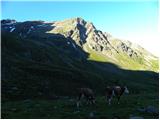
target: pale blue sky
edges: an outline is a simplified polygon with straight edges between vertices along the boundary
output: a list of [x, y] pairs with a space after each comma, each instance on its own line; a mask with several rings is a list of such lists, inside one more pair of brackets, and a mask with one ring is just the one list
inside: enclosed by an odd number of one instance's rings
[[87, 21], [92, 21], [96, 28], [110, 33], [114, 36], [120, 38], [127, 39], [140, 44], [142, 46], [146, 48], [153, 53], [157, 54], [157, 49], [156, 51], [155, 46], [158, 44], [152, 45], [148, 44], [150, 39], [152, 41], [158, 42], [158, 1], [154, 0], [155, 1], [127, 2], [97, 2], [60, 2], [42, 2], [44, 1], [38, 2], [23, 2], [25, 1], [19, 2], [21, 1], [13, 2], [2, 2], [2, 18], [0, 19], [7, 19], [5, 18], [15, 19], [18, 21], [34, 20], [38, 20], [53, 21], [66, 19], [74, 17], [81, 17], [85, 19]]

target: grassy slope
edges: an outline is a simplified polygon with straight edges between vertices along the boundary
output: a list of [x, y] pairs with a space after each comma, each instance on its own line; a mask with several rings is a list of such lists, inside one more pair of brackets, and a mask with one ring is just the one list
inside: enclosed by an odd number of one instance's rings
[[[93, 60], [103, 62], [110, 62], [115, 64], [124, 69], [135, 70], [145, 70], [158, 71], [158, 60], [151, 60], [151, 65], [149, 68], [148, 65], [147, 66], [146, 61], [143, 59], [145, 58], [131, 58], [127, 55], [121, 52], [118, 53], [120, 54], [115, 53], [117, 54], [113, 53], [114, 54], [110, 57], [106, 56], [108, 55], [102, 55], [104, 54], [95, 51], [91, 49], [86, 45], [84, 45], [85, 48], [88, 53], [90, 53], [90, 55], [88, 59], [91, 60]], [[117, 60], [119, 61], [116, 61], [112, 58], [115, 58]]]
[[[90, 55], [89, 60], [84, 62], [74, 57], [70, 57], [69, 54], [74, 54], [69, 50], [61, 51], [66, 47], [59, 45], [59, 47], [46, 45], [38, 43], [32, 40], [20, 40], [16, 38], [3, 38], [2, 45], [2, 65], [8, 66], [8, 73], [4, 73], [10, 78], [2, 78], [2, 117], [5, 118], [88, 118], [88, 114], [94, 110], [96, 113], [96, 118], [111, 118], [115, 116], [119, 116], [121, 118], [128, 118], [132, 114], [143, 116], [146, 118], [152, 118], [155, 116], [148, 114], [142, 114], [134, 110], [138, 107], [152, 105], [158, 108], [158, 81], [154, 80], [152, 76], [146, 73], [141, 73], [134, 71], [122, 71], [118, 74], [119, 73], [110, 73], [108, 69], [110, 66], [100, 63], [103, 62], [112, 62], [109, 58], [104, 57], [94, 52]], [[71, 102], [67, 99], [62, 99], [50, 101], [45, 96], [52, 97], [52, 95], [68, 96], [75, 95], [75, 88], [85, 86], [93, 88], [96, 92], [97, 97], [97, 106], [93, 108], [88, 106], [80, 108], [80, 112], [76, 113], [75, 103], [75, 99]], [[125, 83], [128, 87], [131, 92], [129, 96], [123, 97], [124, 101], [119, 105], [105, 106], [105, 102], [103, 97], [101, 95], [103, 94], [106, 84], [121, 84]], [[28, 49], [32, 51], [32, 60], [28, 55], [24, 56], [24, 53], [28, 53]], [[101, 70], [99, 66], [106, 66], [105, 70]], [[29, 98], [29, 101], [22, 101]], [[62, 42], [65, 42], [65, 39], [62, 39]], [[92, 60], [101, 61], [100, 62], [96, 62]], [[15, 87], [19, 89], [11, 89]], [[122, 113], [120, 111], [126, 111]], [[127, 58], [122, 58], [125, 60]], [[47, 88], [45, 88], [47, 84]]]
[[[126, 119], [133, 115], [134, 116], [140, 116], [148, 119], [158, 118], [158, 116], [151, 113], [140, 112], [136, 110], [139, 108], [147, 107], [149, 105], [155, 106], [158, 110], [158, 98], [156, 99], [157, 95], [155, 94], [148, 94], [140, 95], [136, 94], [134, 95], [127, 95], [122, 97], [119, 105], [116, 104], [116, 99], [113, 99], [112, 104], [111, 106], [108, 106], [105, 101], [104, 97], [97, 97], [95, 106], [85, 105], [86, 103], [82, 101], [82, 103], [79, 109], [76, 108], [76, 99], [72, 98], [65, 99], [65, 98], [58, 100], [28, 100], [11, 102], [7, 102], [2, 104], [2, 118], [33, 118], [46, 118], [44, 119], [62, 118], [60, 119], [66, 118], [70, 119], [71, 118], [101, 118], [106, 119], [121, 118]], [[94, 117], [90, 117], [89, 113], [93, 112], [94, 113]]]
[[[159, 68], [157, 67], [159, 66], [158, 63], [158, 58], [153, 55], [141, 47], [141, 46], [138, 45], [134, 46], [133, 44], [135, 43], [132, 43], [132, 45], [133, 46], [128, 45], [124, 40], [123, 42], [129, 46], [135, 51], [138, 53], [143, 53], [143, 55], [139, 55], [139, 57], [137, 58], [130, 59], [128, 56], [121, 52], [121, 55], [116, 57], [118, 58], [117, 59], [121, 60], [121, 65], [119, 66], [123, 66], [123, 68], [131, 69], [136, 70], [149, 70], [153, 71], [158, 72]], [[123, 41], [115, 38], [111, 40], [110, 41], [112, 45], [113, 46], [117, 46]], [[151, 56], [155, 58], [153, 59], [149, 59], [149, 64], [148, 61], [145, 60], [144, 57], [148, 57]]]

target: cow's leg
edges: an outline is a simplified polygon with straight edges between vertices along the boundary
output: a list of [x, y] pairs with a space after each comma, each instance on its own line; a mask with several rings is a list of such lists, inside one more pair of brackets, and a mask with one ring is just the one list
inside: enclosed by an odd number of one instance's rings
[[80, 101], [76, 101], [78, 102], [75, 104], [77, 104], [77, 108], [79, 108], [80, 104]]
[[77, 106], [78, 109], [80, 105], [81, 96], [82, 98], [83, 94], [81, 92], [78, 97]]
[[87, 100], [87, 105], [92, 105], [93, 104], [93, 100], [88, 97]]
[[81, 96], [84, 97], [85, 97], [86, 101], [87, 106], [89, 103], [90, 105], [89, 97], [86, 95]]
[[118, 104], [121, 104], [119, 103], [120, 99], [120, 96], [116, 97], [118, 98]]
[[92, 105], [96, 104], [95, 103], [95, 100], [91, 100]]
[[90, 100], [87, 98], [86, 97], [87, 101], [87, 105], [90, 104]]
[[112, 100], [111, 96], [108, 100], [108, 104], [111, 105], [111, 100]]
[[111, 96], [107, 96], [107, 99], [108, 105], [112, 105], [111, 104], [112, 97]]
[[108, 96], [105, 96], [106, 101], [108, 104]]

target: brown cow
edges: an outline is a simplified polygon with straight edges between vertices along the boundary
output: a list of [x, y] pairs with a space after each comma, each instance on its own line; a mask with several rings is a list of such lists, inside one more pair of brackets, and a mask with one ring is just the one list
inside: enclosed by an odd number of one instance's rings
[[128, 95], [129, 91], [126, 86], [122, 87], [124, 86], [120, 87], [122, 86], [112, 86], [114, 87], [107, 86], [106, 89], [105, 93], [106, 99], [109, 105], [111, 104], [112, 97], [115, 96], [116, 96], [118, 100], [118, 105], [119, 103], [120, 98], [123, 93], [127, 93]]
[[87, 104], [95, 104], [95, 97], [92, 89], [88, 88], [81, 88], [79, 89], [78, 90], [78, 98], [77, 107], [79, 107], [81, 98], [85, 97], [87, 101]]

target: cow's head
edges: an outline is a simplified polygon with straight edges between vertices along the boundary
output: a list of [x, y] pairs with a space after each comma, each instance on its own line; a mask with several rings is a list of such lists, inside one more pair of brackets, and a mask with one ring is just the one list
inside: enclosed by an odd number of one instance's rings
[[127, 87], [125, 85], [124, 89], [124, 93], [129, 94], [129, 91]]

